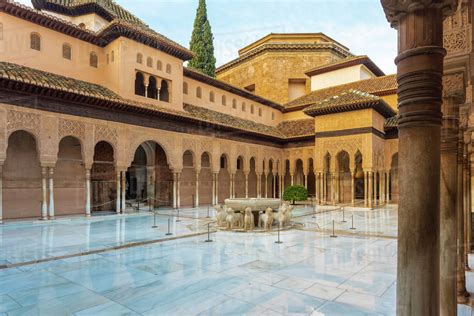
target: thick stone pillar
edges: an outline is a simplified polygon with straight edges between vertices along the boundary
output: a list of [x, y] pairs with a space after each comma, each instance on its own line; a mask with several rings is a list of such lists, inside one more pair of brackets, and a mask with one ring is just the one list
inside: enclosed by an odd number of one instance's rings
[[0, 163], [0, 224], [4, 223], [3, 222], [3, 163], [4, 162]]
[[[122, 171], [121, 174], [121, 212], [124, 213], [125, 213], [126, 209], [126, 171]], [[148, 200], [148, 205], [150, 202], [150, 200]], [[151, 201], [153, 201], [152, 199]]]
[[156, 174], [156, 170], [155, 166], [148, 166], [146, 167], [147, 173], [146, 179], [147, 185], [147, 193], [148, 205], [151, 205], [153, 209], [157, 205], [156, 201], [155, 192]]
[[54, 169], [53, 167], [49, 167], [49, 202], [48, 213], [49, 219], [54, 220], [55, 218], [55, 213], [54, 194]]
[[351, 205], [354, 206], [355, 204], [355, 172], [353, 171], [351, 171]]
[[261, 173], [257, 173], [257, 198], [261, 198], [261, 178], [262, 174]]
[[41, 218], [42, 220], [46, 220], [48, 219], [47, 214], [48, 216], [47, 194], [47, 167], [42, 167], [42, 201], [41, 206], [42, 204], [41, 211]]
[[245, 175], [245, 197], [248, 198], [249, 198], [249, 193], [248, 195], [249, 191], [248, 189], [249, 187], [248, 188], [249, 173], [247, 172], [243, 175]]
[[200, 204], [200, 172], [198, 171], [196, 171], [196, 175], [195, 192], [195, 207], [198, 208]]
[[86, 169], [86, 183], [85, 187], [86, 193], [86, 203], [85, 208], [86, 216], [89, 217], [91, 216], [91, 171], [90, 169]]
[[368, 180], [368, 204], [369, 208], [373, 208], [373, 172], [369, 171], [367, 174]]
[[463, 129], [459, 129], [459, 133], [458, 142], [457, 187], [456, 205], [457, 223], [457, 294], [459, 303], [466, 303], [468, 300], [469, 294], [466, 289], [465, 266], [466, 266], [465, 245], [465, 234], [464, 191], [464, 167], [463, 169], [464, 158]]
[[441, 133], [441, 158], [440, 162], [441, 166], [440, 179], [440, 315], [456, 315], [457, 311], [456, 288], [456, 280], [455, 276], [456, 266], [457, 231], [456, 214], [457, 167], [457, 149], [458, 127], [458, 107], [451, 98], [444, 98], [442, 106], [443, 117]]
[[440, 139], [443, 62], [446, 52], [443, 47], [443, 14], [455, 9], [457, 1], [445, 0], [408, 1], [403, 0], [381, 0], [388, 20], [398, 29], [398, 44], [399, 54], [396, 59], [397, 69], [399, 121], [398, 122], [399, 144], [399, 183], [398, 234], [397, 315], [439, 315], [439, 279], [440, 183]]
[[119, 214], [120, 214], [121, 210], [121, 171], [117, 171], [116, 174], [116, 213]]

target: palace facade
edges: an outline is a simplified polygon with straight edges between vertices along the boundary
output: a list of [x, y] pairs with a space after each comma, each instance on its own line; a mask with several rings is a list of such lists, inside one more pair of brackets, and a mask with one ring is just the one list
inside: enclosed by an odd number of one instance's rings
[[349, 203], [369, 207], [398, 201], [398, 184], [397, 81], [395, 75], [385, 75], [368, 56], [355, 56], [343, 45], [323, 34], [271, 34], [240, 50], [238, 58], [220, 67], [215, 79], [185, 67], [184, 63], [193, 57], [192, 52], [153, 30], [138, 18], [110, 0], [90, 1], [32, 0], [33, 9], [9, 0], [0, 0], [0, 220], [38, 217], [49, 220], [58, 216], [106, 211], [123, 212], [139, 201], [153, 206], [192, 207], [221, 203], [228, 197], [280, 197], [285, 187], [294, 184], [305, 185], [318, 203]]

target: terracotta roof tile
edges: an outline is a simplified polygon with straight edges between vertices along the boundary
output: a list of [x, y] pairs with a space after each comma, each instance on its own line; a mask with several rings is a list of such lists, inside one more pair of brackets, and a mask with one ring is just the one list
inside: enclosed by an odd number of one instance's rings
[[304, 110], [307, 115], [315, 116], [341, 112], [344, 112], [370, 108], [374, 109], [386, 117], [390, 117], [396, 115], [396, 112], [384, 101], [379, 97], [368, 93], [353, 89], [348, 90], [315, 103]]
[[276, 128], [288, 138], [293, 138], [309, 136], [315, 136], [315, 122], [313, 118], [306, 119], [301, 119], [284, 121], [280, 123]]
[[394, 117], [390, 117], [385, 120], [385, 124], [384, 125], [385, 129], [397, 128], [398, 126], [398, 116], [392, 116]]
[[348, 90], [353, 89], [363, 92], [379, 96], [387, 95], [396, 93], [397, 86], [396, 75], [389, 75], [380, 77], [362, 80], [350, 83], [313, 91], [308, 94], [290, 102], [285, 105], [286, 111], [302, 109], [333, 96]]

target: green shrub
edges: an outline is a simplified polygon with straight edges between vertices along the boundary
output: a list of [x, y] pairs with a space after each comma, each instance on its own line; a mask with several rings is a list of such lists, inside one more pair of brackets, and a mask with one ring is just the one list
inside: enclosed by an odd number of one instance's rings
[[293, 205], [297, 201], [303, 201], [307, 200], [308, 196], [308, 191], [305, 187], [301, 186], [291, 186], [287, 188], [286, 188], [283, 195], [283, 199], [286, 201], [290, 201]]

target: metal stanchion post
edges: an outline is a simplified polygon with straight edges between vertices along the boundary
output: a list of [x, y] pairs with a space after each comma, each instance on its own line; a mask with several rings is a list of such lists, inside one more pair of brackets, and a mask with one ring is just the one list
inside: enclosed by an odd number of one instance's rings
[[208, 205], [207, 212], [207, 218], [210, 218], [210, 208]]
[[352, 225], [350, 229], [353, 230], [357, 229], [354, 227], [354, 215], [352, 215]]
[[345, 211], [343, 206], [342, 209], [342, 214], [343, 216], [342, 223], [346, 223], [347, 221], [345, 219]]
[[278, 240], [274, 242], [277, 244], [281, 244], [283, 243], [280, 239], [280, 223], [278, 223]]
[[210, 223], [208, 223], [208, 239], [204, 241], [207, 242], [212, 242], [214, 241], [210, 239]]
[[313, 214], [312, 218], [316, 218], [316, 205], [313, 205]]
[[153, 212], [154, 216], [153, 214], [154, 219], [154, 223], [152, 227], [153, 228], [158, 228], [158, 226], [156, 224], [156, 212]]
[[170, 236], [168, 235], [172, 235], [172, 233], [170, 231], [170, 221], [171, 221], [169, 217], [168, 220], [168, 232], [164, 235]]
[[332, 235], [329, 237], [333, 238], [336, 238], [337, 236], [335, 234], [335, 222], [333, 219], [333, 224]]
[[178, 213], [177, 216], [176, 222], [181, 222], [180, 217], [180, 210], [178, 207], [177, 212]]

